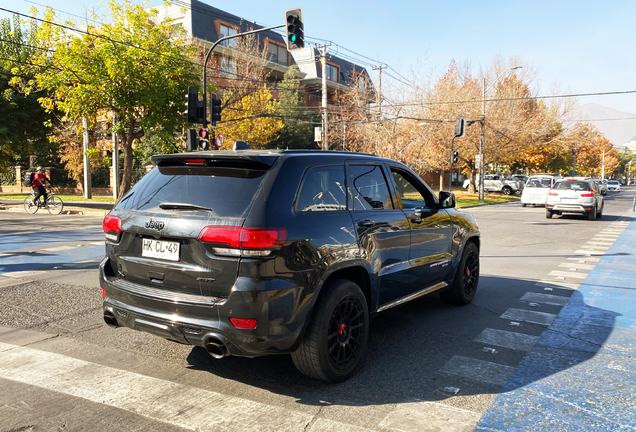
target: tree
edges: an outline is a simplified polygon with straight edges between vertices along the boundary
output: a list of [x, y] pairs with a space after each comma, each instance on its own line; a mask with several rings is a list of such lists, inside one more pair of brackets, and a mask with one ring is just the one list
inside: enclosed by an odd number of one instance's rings
[[29, 155], [33, 154], [37, 156], [36, 163], [49, 166], [54, 158], [56, 146], [49, 143], [47, 136], [54, 121], [53, 113], [47, 113], [38, 102], [39, 94], [21, 94], [17, 89], [10, 85], [10, 80], [20, 73], [20, 68], [28, 64], [39, 51], [35, 37], [35, 26], [24, 27], [15, 15], [12, 26], [10, 18], [0, 19], [0, 119], [0, 170], [14, 163], [27, 164]]
[[303, 90], [296, 76], [299, 71], [298, 66], [292, 65], [285, 73], [283, 81], [278, 85], [279, 101], [280, 105], [277, 113], [280, 117], [284, 125], [280, 131], [278, 139], [270, 143], [271, 148], [318, 148], [314, 141], [312, 120], [315, 120], [315, 115], [311, 114], [304, 105], [303, 96]]
[[[232, 148], [235, 141], [244, 141], [254, 148], [266, 148], [269, 143], [276, 139], [283, 124], [275, 115], [279, 105], [273, 98], [269, 90], [264, 86], [260, 91], [245, 96], [237, 103], [233, 104], [232, 108], [223, 111], [223, 122], [216, 128], [216, 134], [224, 134], [224, 148]], [[227, 92], [224, 102], [233, 98], [233, 93]]]
[[123, 179], [119, 193], [120, 197], [130, 189], [132, 179], [133, 141], [144, 136], [146, 130], [158, 127], [170, 133], [180, 130], [185, 120], [183, 113], [185, 87], [198, 83], [193, 66], [187, 55], [191, 52], [182, 34], [176, 35], [169, 21], [156, 24], [157, 10], [145, 10], [142, 4], [133, 5], [129, 0], [119, 3], [112, 0], [108, 3], [109, 17], [92, 16], [98, 25], [88, 23], [85, 31], [73, 32], [54, 23], [57, 15], [48, 7], [44, 15], [45, 21], [36, 32], [39, 45], [49, 50], [39, 55], [34, 62], [38, 65], [31, 70], [36, 80], [21, 82], [28, 92], [44, 88], [52, 93], [39, 98], [41, 103], [48, 111], [57, 108], [64, 113], [64, 120], [76, 125], [84, 115], [94, 122], [99, 114], [109, 112], [116, 113], [118, 120], [112, 128], [120, 135], [124, 160]]

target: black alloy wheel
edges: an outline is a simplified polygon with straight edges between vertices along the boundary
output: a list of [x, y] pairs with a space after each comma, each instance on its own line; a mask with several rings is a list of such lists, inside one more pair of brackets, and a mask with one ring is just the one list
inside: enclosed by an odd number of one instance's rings
[[506, 186], [502, 188], [502, 193], [506, 195], [511, 195], [513, 192], [511, 187], [507, 186]]
[[353, 295], [349, 295], [343, 298], [334, 310], [329, 324], [329, 328], [327, 340], [327, 347], [332, 365], [339, 370], [346, 370], [356, 359], [360, 355], [361, 341], [366, 323], [363, 306], [359, 298]]
[[441, 298], [448, 303], [458, 305], [465, 305], [471, 303], [476, 293], [479, 280], [479, 252], [477, 247], [473, 242], [468, 242], [465, 246], [461, 261], [458, 267], [457, 272], [450, 288], [440, 293]]
[[337, 279], [328, 282], [323, 289], [317, 302], [309, 325], [298, 349], [291, 354], [292, 360], [299, 371], [305, 375], [328, 382], [338, 382], [346, 380], [355, 373], [365, 355], [369, 329], [369, 316], [366, 298], [358, 285], [348, 280]]

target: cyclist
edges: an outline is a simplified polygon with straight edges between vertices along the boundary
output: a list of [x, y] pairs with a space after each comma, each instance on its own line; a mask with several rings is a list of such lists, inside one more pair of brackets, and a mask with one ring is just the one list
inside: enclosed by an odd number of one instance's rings
[[38, 205], [38, 201], [41, 196], [44, 196], [44, 202], [46, 205], [47, 195], [46, 190], [44, 186], [44, 183], [51, 185], [50, 181], [44, 173], [42, 166], [37, 166], [36, 172], [34, 176], [32, 185], [34, 192], [35, 196], [33, 201], [34, 205]]

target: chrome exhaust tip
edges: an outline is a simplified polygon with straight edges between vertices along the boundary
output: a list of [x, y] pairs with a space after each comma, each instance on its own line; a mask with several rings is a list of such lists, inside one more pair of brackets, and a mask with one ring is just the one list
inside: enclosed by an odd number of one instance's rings
[[229, 353], [226, 347], [220, 339], [216, 337], [211, 337], [205, 340], [205, 348], [211, 356], [216, 359], [220, 359], [229, 355]]
[[104, 313], [103, 319], [107, 325], [113, 328], [115, 328], [119, 327], [119, 325], [117, 321], [117, 319], [113, 312], [107, 310]]

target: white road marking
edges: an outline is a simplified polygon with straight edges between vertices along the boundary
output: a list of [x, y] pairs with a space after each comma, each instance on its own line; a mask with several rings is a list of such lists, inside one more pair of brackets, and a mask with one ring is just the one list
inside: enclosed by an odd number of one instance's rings
[[460, 356], [453, 356], [439, 371], [444, 373], [461, 376], [478, 381], [501, 385], [505, 385], [517, 368], [486, 361], [483, 361], [478, 359]]
[[496, 329], [486, 328], [481, 334], [474, 339], [475, 342], [494, 345], [519, 351], [530, 351], [539, 339], [539, 337], [520, 333], [501, 330]]
[[583, 261], [589, 263], [591, 262], [596, 263], [600, 260], [600, 257], [594, 257], [576, 256], [566, 258], [569, 260]]
[[566, 289], [577, 290], [579, 287], [579, 283], [572, 283], [562, 282], [555, 280], [545, 281], [547, 280], [541, 280], [543, 281], [539, 281], [536, 285], [540, 287], [550, 287], [555, 288]]
[[585, 255], [602, 255], [606, 252], [605, 251], [601, 251], [588, 249], [582, 249], [580, 250], [576, 250], [575, 253]]
[[[188, 386], [96, 364], [61, 355], [8, 344], [0, 343], [0, 377], [6, 379], [55, 391], [64, 394], [129, 411], [145, 417], [192, 430], [203, 431], [229, 431], [244, 430], [267, 431], [303, 431], [313, 418], [312, 414], [286, 409], [284, 416], [280, 415], [280, 411], [262, 403]], [[348, 425], [340, 424], [340, 430], [347, 430]]]
[[405, 432], [439, 431], [452, 432], [461, 432], [473, 430], [481, 416], [479, 413], [453, 407], [439, 403], [431, 402], [418, 402], [413, 404], [404, 404], [386, 416], [379, 426], [390, 430]]
[[578, 279], [582, 280], [586, 278], [587, 276], [588, 275], [580, 272], [568, 271], [562, 271], [554, 270], [549, 273], [549, 276], [562, 277], [566, 278], [567, 279]]
[[519, 300], [523, 301], [534, 302], [552, 305], [563, 306], [569, 301], [569, 297], [560, 296], [541, 293], [528, 292]]
[[592, 270], [595, 266], [595, 264], [587, 264], [576, 262], [567, 262], [560, 264], [559, 267], [564, 268], [582, 270]]
[[66, 250], [77, 249], [77, 246], [75, 245], [71, 246], [67, 245], [62, 245], [64, 246], [60, 246], [47, 248], [42, 249], [42, 251], [47, 252], [57, 252]]
[[543, 325], [550, 326], [557, 316], [558, 315], [554, 314], [527, 310], [514, 308], [510, 308], [500, 316], [500, 318], [510, 320], [520, 321]]

